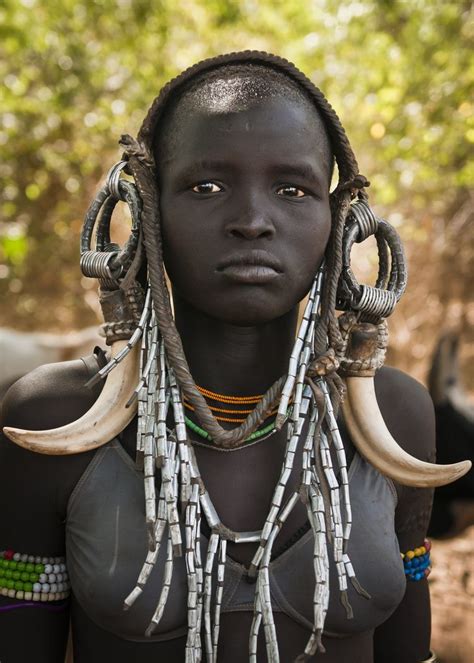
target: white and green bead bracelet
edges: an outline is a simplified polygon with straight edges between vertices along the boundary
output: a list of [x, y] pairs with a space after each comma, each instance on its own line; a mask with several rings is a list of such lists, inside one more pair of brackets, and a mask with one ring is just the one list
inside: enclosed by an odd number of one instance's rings
[[48, 557], [28, 555], [10, 550], [0, 551], [0, 595], [21, 600], [49, 602], [61, 600], [67, 598], [70, 593], [70, 585], [64, 557]]

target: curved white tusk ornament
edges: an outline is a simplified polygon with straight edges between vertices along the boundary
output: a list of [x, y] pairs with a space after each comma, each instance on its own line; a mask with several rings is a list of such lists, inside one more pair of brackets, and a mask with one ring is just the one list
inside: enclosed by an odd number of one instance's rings
[[[469, 460], [449, 465], [438, 465], [418, 460], [403, 450], [388, 431], [377, 402], [373, 377], [346, 377], [347, 395], [342, 407], [345, 421], [354, 444], [363, 457], [384, 475], [403, 485], [419, 487], [437, 487], [453, 482], [468, 472], [472, 465]], [[135, 415], [137, 408], [135, 400], [127, 409], [126, 405], [133, 393], [138, 379], [139, 361], [139, 349], [138, 344], [108, 376], [103, 389], [96, 402], [81, 418], [62, 427], [48, 430], [34, 431], [5, 427], [4, 432], [15, 443], [34, 452], [52, 455], [71, 455], [98, 448], [112, 439], [128, 425]], [[112, 346], [112, 356], [116, 356], [126, 345], [126, 341], [116, 341]]]
[[[99, 447], [111, 440], [127, 426], [136, 414], [137, 408], [136, 399], [127, 409], [126, 405], [134, 392], [138, 380], [140, 347], [138, 343], [107, 377], [102, 391], [93, 406], [79, 419], [59, 428], [37, 431], [32, 431], [9, 427], [3, 429], [8, 438], [20, 446], [38, 453], [53, 455], [70, 455], [85, 452]], [[118, 340], [111, 345], [113, 358], [128, 344], [126, 340]]]
[[361, 455], [379, 471], [384, 475], [403, 485], [418, 487], [439, 487], [453, 482], [468, 472], [472, 465], [470, 461], [464, 461], [448, 465], [438, 465], [422, 461], [410, 455], [401, 448], [392, 436], [387, 427], [380, 411], [376, 397], [373, 377], [346, 377], [347, 392], [343, 407], [343, 413], [352, 441]]

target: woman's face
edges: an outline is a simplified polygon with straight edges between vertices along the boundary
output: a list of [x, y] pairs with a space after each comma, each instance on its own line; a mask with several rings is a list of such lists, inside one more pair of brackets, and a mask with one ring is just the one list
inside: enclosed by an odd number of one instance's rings
[[272, 97], [244, 111], [216, 113], [212, 109], [190, 113], [180, 124], [164, 162], [159, 163], [160, 202], [165, 264], [175, 292], [185, 301], [206, 314], [229, 323], [248, 326], [268, 322], [281, 316], [293, 308], [307, 293], [324, 254], [330, 230], [329, 187], [330, 167], [327, 156], [327, 140], [311, 109], [279, 97]]

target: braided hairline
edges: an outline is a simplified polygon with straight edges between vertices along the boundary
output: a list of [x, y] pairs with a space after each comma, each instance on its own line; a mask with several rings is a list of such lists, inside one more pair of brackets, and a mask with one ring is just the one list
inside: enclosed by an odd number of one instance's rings
[[[358, 166], [344, 130], [336, 114], [319, 89], [291, 63], [279, 57], [256, 51], [248, 51], [215, 57], [195, 64], [167, 84], [153, 103], [138, 134], [138, 146], [143, 148], [144, 155], [138, 155], [135, 147], [127, 150], [131, 168], [143, 201], [143, 226], [150, 281], [155, 309], [165, 344], [169, 362], [185, 395], [194, 407], [196, 415], [202, 426], [219, 446], [235, 447], [250, 435], [264, 419], [279, 396], [285, 376], [273, 384], [257, 407], [240, 427], [229, 431], [222, 429], [210, 411], [205, 400], [197, 389], [185, 357], [180, 337], [174, 324], [164, 272], [160, 217], [159, 212], [159, 194], [154, 169], [150, 168], [152, 145], [160, 118], [170, 97], [194, 76], [223, 65], [254, 62], [271, 66], [285, 73], [296, 81], [309, 95], [320, 112], [329, 135], [339, 170], [340, 182], [352, 181], [358, 174]], [[315, 351], [318, 356], [326, 351], [328, 337], [330, 347], [337, 349], [341, 342], [335, 312], [337, 286], [342, 264], [342, 235], [351, 197], [350, 189], [344, 185], [338, 187], [331, 195], [332, 227], [325, 258], [326, 262], [325, 286], [321, 302], [321, 319], [315, 331]]]
[[179, 87], [200, 73], [226, 65], [238, 63], [250, 63], [254, 62], [267, 65], [282, 71], [295, 80], [309, 95], [321, 113], [330, 137], [331, 143], [339, 170], [341, 181], [351, 181], [359, 172], [358, 165], [344, 129], [336, 113], [323, 94], [310, 80], [291, 63], [287, 60], [274, 55], [259, 51], [243, 51], [222, 55], [204, 60], [188, 68], [165, 85], [153, 102], [143, 122], [138, 135], [138, 141], [143, 143], [151, 149], [159, 119], [170, 96], [179, 91]]

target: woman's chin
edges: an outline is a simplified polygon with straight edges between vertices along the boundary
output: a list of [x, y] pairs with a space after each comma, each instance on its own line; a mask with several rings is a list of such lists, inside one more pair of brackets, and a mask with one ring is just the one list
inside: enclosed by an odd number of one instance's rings
[[269, 324], [285, 315], [297, 305], [282, 307], [280, 301], [279, 306], [274, 306], [269, 301], [266, 306], [262, 306], [259, 302], [248, 301], [245, 306], [233, 306], [228, 308], [220, 307], [217, 311], [217, 307], [207, 311], [210, 316], [224, 323], [242, 327], [254, 327]]

